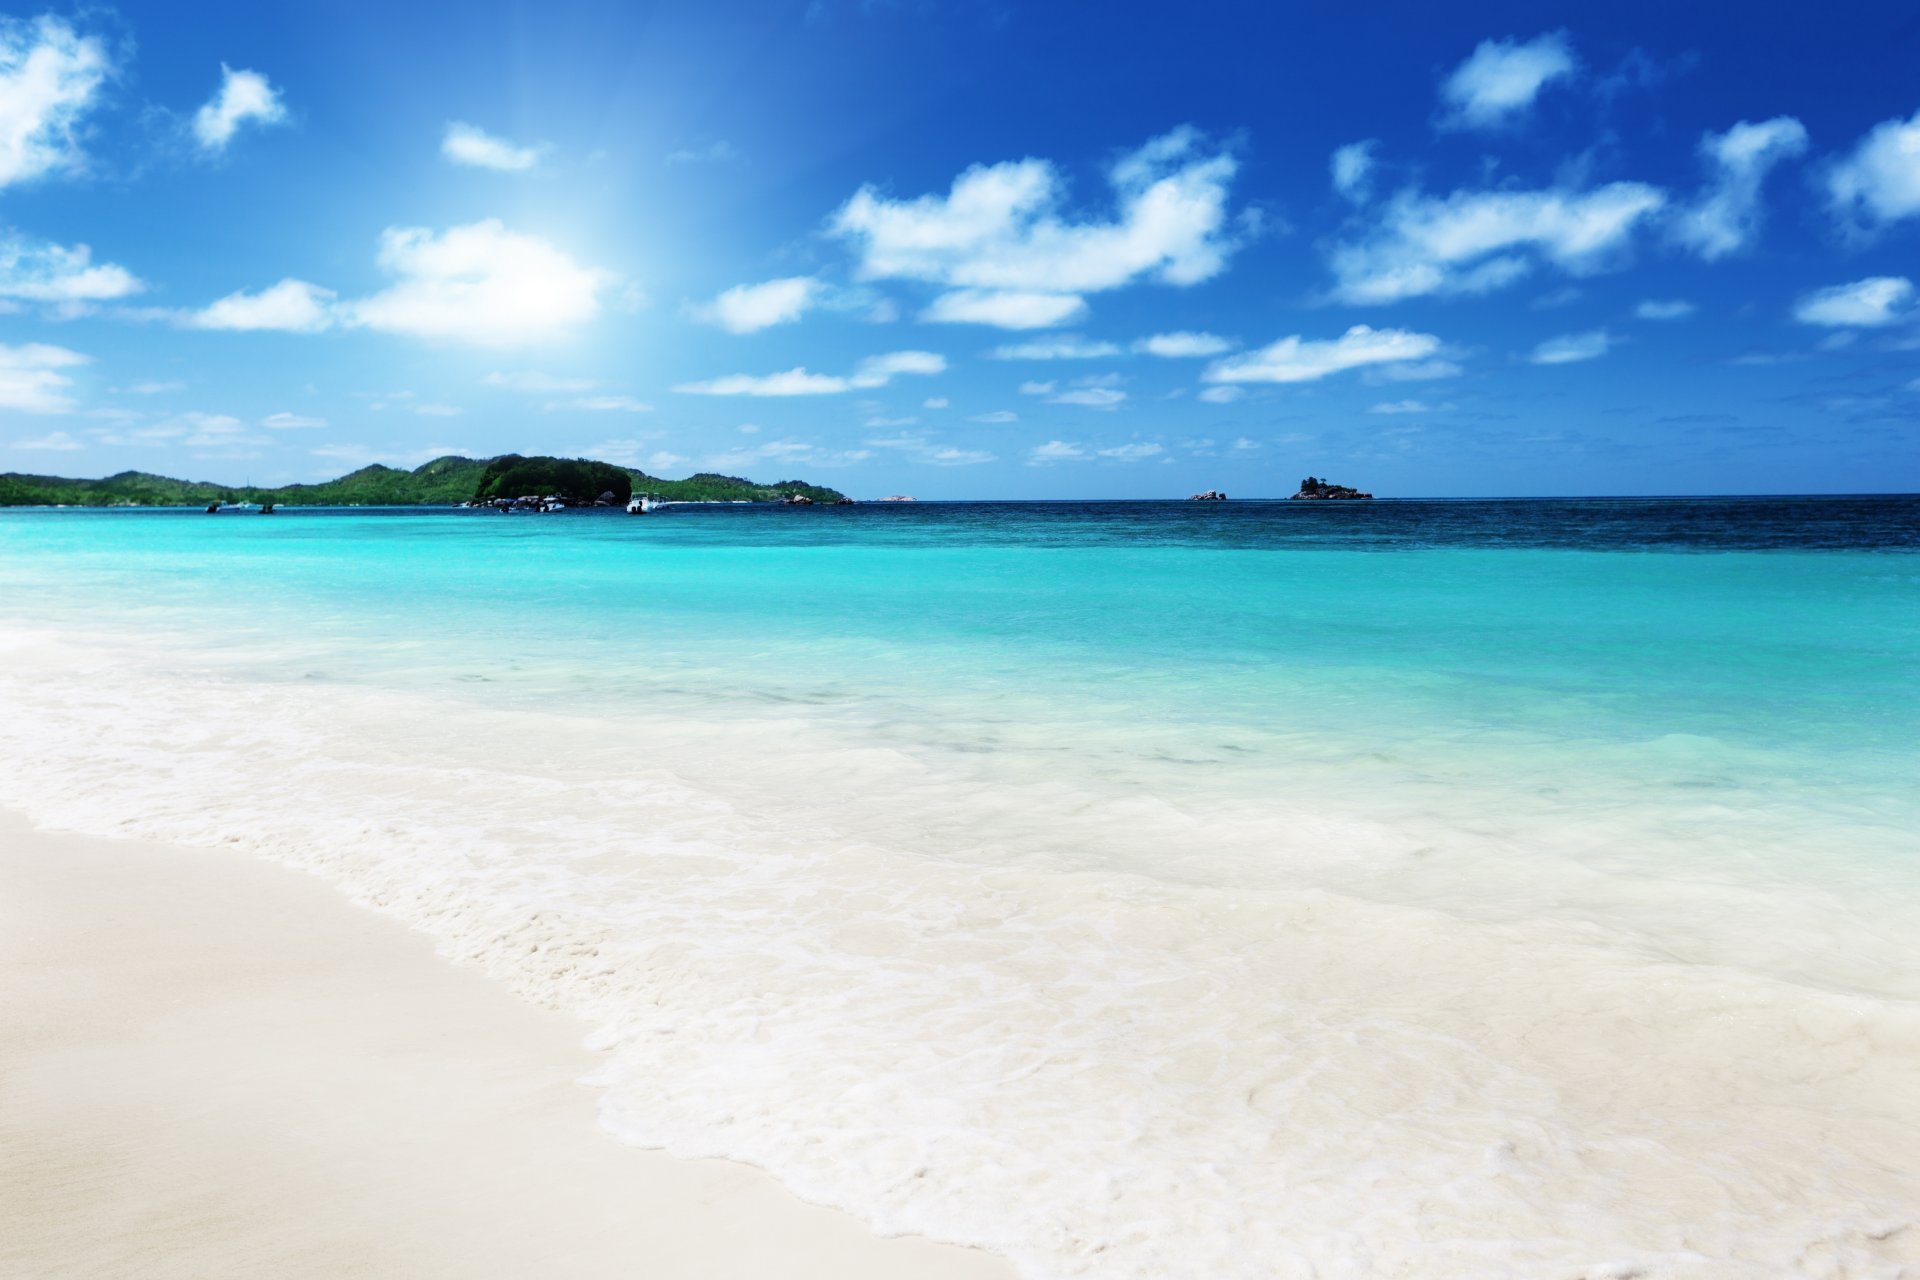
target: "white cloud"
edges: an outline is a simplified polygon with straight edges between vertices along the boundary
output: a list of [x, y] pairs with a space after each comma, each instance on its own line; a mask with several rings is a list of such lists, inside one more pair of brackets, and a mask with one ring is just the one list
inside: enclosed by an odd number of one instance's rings
[[630, 395], [609, 394], [577, 397], [562, 401], [550, 402], [544, 406], [545, 411], [623, 412], [630, 413], [650, 412], [653, 406]]
[[1539, 365], [1553, 365], [1586, 361], [1604, 356], [1611, 348], [1615, 341], [1604, 329], [1564, 335], [1548, 339], [1537, 345], [1529, 357], [1530, 362]]
[[1920, 111], [1910, 119], [1887, 119], [1868, 132], [1847, 157], [1832, 166], [1826, 174], [1827, 191], [1836, 215], [1849, 224], [1878, 227], [1920, 214]]
[[1757, 124], [1741, 121], [1722, 134], [1705, 133], [1698, 149], [1713, 174], [1707, 189], [1695, 203], [1679, 211], [1672, 230], [1675, 239], [1710, 262], [1751, 246], [1757, 237], [1762, 219], [1760, 196], [1763, 181], [1772, 167], [1805, 151], [1809, 139], [1799, 120], [1783, 115]]
[[1038, 466], [1065, 461], [1081, 461], [1089, 459], [1089, 453], [1079, 444], [1056, 440], [1052, 440], [1030, 449], [1028, 457], [1028, 465]]
[[1022, 383], [1018, 389], [1021, 394], [1032, 395], [1050, 395], [1057, 389], [1057, 382], [1052, 380], [1044, 381], [1033, 380]]
[[327, 424], [325, 419], [283, 411], [271, 414], [261, 420], [261, 425], [272, 430], [311, 429], [325, 428]]
[[740, 448], [710, 455], [704, 461], [708, 468], [719, 470], [734, 470], [751, 466], [760, 462], [769, 462], [782, 466], [843, 466], [858, 463], [872, 456], [871, 450], [826, 450], [808, 442], [792, 439], [782, 439], [749, 448]]
[[1661, 300], [1650, 299], [1641, 301], [1636, 307], [1634, 313], [1639, 319], [1652, 320], [1669, 320], [1685, 318], [1693, 313], [1696, 309], [1693, 303], [1682, 299]]
[[1259, 350], [1213, 362], [1202, 377], [1212, 383], [1274, 382], [1287, 383], [1313, 381], [1351, 368], [1423, 359], [1440, 351], [1441, 341], [1432, 335], [1397, 329], [1377, 330], [1365, 325], [1355, 325], [1333, 340], [1307, 340], [1298, 335], [1287, 337]]
[[894, 436], [878, 438], [865, 441], [870, 446], [897, 452], [911, 461], [927, 465], [944, 466], [978, 465], [995, 461], [997, 456], [987, 450], [967, 449], [941, 444], [923, 433], [904, 432]]
[[1405, 399], [1397, 401], [1377, 403], [1368, 409], [1368, 413], [1378, 415], [1397, 415], [1422, 414], [1447, 410], [1453, 408], [1451, 404], [1434, 404], [1416, 399]]
[[123, 388], [115, 388], [115, 390], [137, 395], [152, 395], [179, 391], [185, 389], [185, 383], [175, 380], [146, 380], [133, 383]]
[[1366, 370], [1362, 377], [1368, 384], [1375, 384], [1438, 380], [1460, 376], [1463, 372], [1462, 367], [1453, 361], [1442, 359], [1432, 359], [1386, 364]]
[[1231, 350], [1234, 344], [1225, 338], [1210, 333], [1187, 331], [1178, 331], [1146, 337], [1132, 344], [1135, 351], [1165, 358], [1195, 358], [1219, 355]]
[[561, 393], [587, 391], [598, 385], [595, 380], [550, 375], [539, 371], [528, 370], [513, 372], [494, 371], [486, 375], [483, 381], [486, 385], [514, 391], [534, 393]]
[[67, 248], [54, 243], [31, 241], [17, 234], [0, 238], [0, 297], [59, 304], [84, 303], [122, 298], [144, 289], [143, 282], [119, 265], [92, 262], [90, 248], [82, 243]]
[[1541, 90], [1555, 81], [1572, 78], [1578, 66], [1564, 33], [1549, 33], [1524, 42], [1513, 40], [1485, 40], [1442, 84], [1441, 97], [1446, 109], [1438, 123], [1447, 128], [1487, 129], [1508, 124], [1528, 112]]
[[1050, 440], [1029, 450], [1027, 460], [1028, 466], [1044, 466], [1056, 463], [1092, 461], [1101, 459], [1126, 463], [1138, 462], [1164, 454], [1164, 447], [1156, 443], [1133, 443], [1100, 448], [1092, 448], [1076, 442]]
[[390, 400], [413, 400], [417, 394], [409, 389], [383, 392], [377, 391], [357, 391], [353, 393], [354, 397], [369, 401], [369, 408], [376, 411], [388, 409]]
[[996, 461], [996, 456], [987, 450], [963, 449], [952, 446], [939, 446], [919, 456], [919, 460], [934, 465], [950, 466], [977, 465]]
[[81, 37], [68, 23], [49, 14], [29, 22], [10, 18], [0, 19], [0, 187], [82, 164], [78, 130], [80, 120], [95, 103], [98, 90], [113, 69], [103, 44], [93, 36]]
[[1049, 397], [1048, 403], [1104, 409], [1115, 408], [1127, 398], [1126, 393], [1112, 388], [1095, 386], [1068, 390]]
[[923, 322], [983, 324], [1013, 330], [1055, 327], [1081, 318], [1088, 311], [1085, 301], [1077, 295], [1022, 291], [959, 290], [940, 295], [918, 315]]
[[187, 327], [213, 330], [315, 332], [328, 328], [335, 320], [334, 292], [304, 281], [289, 278], [257, 293], [235, 292], [198, 311], [181, 314], [178, 321]]
[[790, 277], [753, 285], [741, 285], [725, 290], [709, 303], [694, 309], [696, 317], [737, 334], [752, 333], [771, 326], [797, 321], [807, 309], [818, 301], [821, 290], [820, 281], [811, 277]]
[[853, 389], [871, 389], [885, 386], [898, 375], [934, 375], [942, 372], [948, 367], [943, 356], [925, 351], [901, 351], [863, 360], [853, 374], [845, 377], [811, 373], [803, 367], [769, 375], [731, 375], [709, 380], [681, 384], [672, 388], [679, 393], [718, 396], [784, 397], [841, 393]]
[[1356, 203], [1363, 203], [1371, 195], [1371, 178], [1375, 165], [1374, 150], [1378, 145], [1376, 140], [1369, 139], [1340, 147], [1333, 152], [1330, 159], [1330, 174], [1334, 190], [1343, 197]]
[[187, 411], [130, 434], [134, 438], [146, 443], [169, 441], [195, 448], [224, 448], [268, 443], [267, 438], [251, 434], [246, 424], [234, 416], [198, 411]]
[[997, 410], [971, 416], [968, 421], [984, 424], [993, 425], [1013, 423], [1019, 421], [1017, 413], [1007, 410]]
[[856, 244], [863, 278], [919, 280], [959, 291], [937, 300], [926, 318], [1041, 328], [1078, 314], [1078, 295], [1121, 287], [1145, 279], [1182, 287], [1217, 276], [1236, 246], [1228, 232], [1227, 193], [1238, 166], [1229, 154], [1208, 150], [1200, 133], [1185, 126], [1151, 141], [1111, 165], [1107, 176], [1115, 195], [1115, 215], [1108, 221], [1073, 221], [1063, 214], [1067, 186], [1052, 164], [1035, 158], [971, 167], [955, 179], [948, 193], [897, 201], [864, 186], [831, 218], [830, 231]]
[[487, 133], [477, 126], [463, 122], [449, 122], [441, 144], [442, 156], [457, 164], [506, 172], [515, 172], [529, 170], [538, 163], [544, 147], [522, 146]]
[[1667, 199], [1660, 190], [1637, 182], [1616, 182], [1592, 190], [1458, 191], [1443, 198], [1404, 192], [1385, 205], [1373, 229], [1363, 239], [1335, 246], [1330, 255], [1339, 299], [1375, 305], [1428, 294], [1481, 293], [1507, 285], [1531, 270], [1539, 258], [1576, 275], [1600, 271], [1626, 251], [1635, 228], [1662, 208]]
[[487, 220], [435, 233], [426, 228], [390, 228], [382, 234], [378, 263], [398, 281], [387, 290], [344, 307], [348, 323], [388, 332], [488, 346], [502, 346], [553, 339], [599, 315], [599, 291], [610, 282], [605, 272], [579, 265], [551, 243], [536, 236], [509, 231], [497, 220]]
[[213, 98], [199, 109], [193, 119], [193, 133], [201, 149], [208, 152], [223, 152], [242, 125], [252, 120], [263, 127], [285, 120], [286, 110], [278, 92], [262, 74], [249, 70], [236, 70], [222, 63], [222, 81]]
[[1090, 340], [1074, 335], [1062, 335], [1015, 344], [999, 346], [988, 353], [989, 358], [999, 360], [1097, 359], [1120, 355], [1120, 348], [1111, 342]]
[[930, 410], [941, 410], [949, 407], [950, 401], [944, 397], [930, 397], [923, 401], [923, 408]]
[[640, 466], [643, 453], [653, 449], [653, 461], [665, 457], [673, 460], [669, 464], [686, 461], [686, 459], [659, 451], [654, 443], [662, 433], [651, 432], [628, 437], [604, 439], [578, 451], [578, 456], [628, 466]]
[[473, 456], [470, 450], [460, 446], [434, 445], [412, 450], [384, 451], [357, 444], [339, 443], [317, 447], [309, 451], [312, 456], [349, 465], [356, 469], [375, 464], [412, 468], [448, 455], [467, 457]]
[[1242, 386], [1229, 384], [1209, 386], [1200, 391], [1198, 397], [1203, 402], [1217, 404], [1229, 404], [1245, 398], [1246, 392]]
[[684, 147], [668, 153], [664, 161], [669, 165], [696, 164], [722, 164], [741, 158], [741, 152], [725, 139], [719, 139], [704, 147]]
[[65, 390], [72, 385], [72, 379], [59, 371], [89, 362], [88, 357], [65, 348], [46, 344], [29, 343], [19, 346], [0, 345], [0, 408], [30, 413], [64, 413], [74, 409], [74, 403]]
[[1913, 283], [1904, 277], [1872, 277], [1858, 281], [1814, 291], [1802, 297], [1794, 309], [1794, 317], [1802, 323], [1834, 327], [1881, 327], [1903, 319], [1916, 292]]
[[895, 376], [904, 374], [930, 376], [944, 372], [948, 366], [945, 358], [935, 353], [911, 350], [873, 357], [862, 361], [851, 380], [853, 387], [870, 388], [884, 386]]
[[84, 444], [66, 432], [56, 431], [43, 436], [11, 441], [9, 447], [22, 450], [51, 451], [76, 451], [86, 448]]
[[[107, 430], [90, 433], [103, 444], [119, 446], [151, 447], [174, 442], [186, 433], [187, 429], [175, 422], [122, 431]], [[123, 423], [137, 420], [138, 414], [112, 419]]]

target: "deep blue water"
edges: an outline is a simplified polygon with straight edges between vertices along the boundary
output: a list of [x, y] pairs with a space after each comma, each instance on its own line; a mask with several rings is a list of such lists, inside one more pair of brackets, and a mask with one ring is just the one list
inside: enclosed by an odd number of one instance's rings
[[[949, 540], [1024, 545], [1084, 544], [1099, 541], [1260, 549], [1299, 546], [1385, 550], [1448, 546], [1613, 550], [1920, 549], [1920, 495], [1787, 496], [1464, 499], [1393, 499], [1358, 502], [1243, 501], [979, 502], [864, 503], [840, 507], [790, 508], [760, 504], [688, 504], [656, 514], [660, 522], [700, 520], [697, 536], [759, 544], [804, 545], [816, 542]], [[494, 520], [538, 517], [430, 508], [283, 507], [275, 514], [289, 518], [446, 517]], [[150, 509], [63, 509], [69, 516], [201, 516], [200, 508]], [[582, 508], [560, 513], [560, 520], [629, 520], [623, 512]], [[217, 519], [240, 520], [255, 513], [229, 510]]]

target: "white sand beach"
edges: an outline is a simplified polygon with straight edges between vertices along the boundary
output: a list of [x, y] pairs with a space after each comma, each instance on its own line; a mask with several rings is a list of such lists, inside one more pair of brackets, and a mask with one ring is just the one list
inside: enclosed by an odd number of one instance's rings
[[575, 1020], [526, 1005], [480, 976], [438, 960], [426, 939], [348, 903], [325, 884], [242, 855], [38, 833], [12, 814], [0, 814], [0, 1275], [47, 1277], [802, 1277], [1006, 1280], [1010, 1266], [984, 1253], [912, 1239], [880, 1239], [847, 1215], [802, 1203], [757, 1169], [718, 1161], [684, 1161], [622, 1145], [595, 1127], [595, 1092], [574, 1082], [594, 1065]]

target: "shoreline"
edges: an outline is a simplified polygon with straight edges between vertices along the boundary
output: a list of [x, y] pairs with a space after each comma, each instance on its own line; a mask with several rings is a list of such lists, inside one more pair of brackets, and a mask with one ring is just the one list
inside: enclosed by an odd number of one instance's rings
[[17, 812], [0, 809], [0, 1273], [74, 1276], [483, 1276], [816, 1277], [1012, 1280], [1012, 1265], [990, 1254], [913, 1237], [881, 1238], [846, 1213], [801, 1202], [760, 1169], [624, 1146], [595, 1123], [597, 1093], [577, 1082], [596, 1065], [577, 1020], [526, 1004], [477, 973], [440, 960], [428, 940], [349, 902], [326, 884], [243, 854], [38, 832]]
[[[912, 561], [881, 536], [755, 555], [756, 539], [689, 539], [667, 556], [603, 538], [497, 539], [486, 520], [414, 539], [357, 519], [286, 558], [204, 535], [197, 517], [73, 533], [19, 518], [2, 567], [38, 616], [0, 634], [0, 797], [47, 827], [301, 868], [537, 1007], [570, 1011], [557, 1046], [590, 1027], [599, 1125], [640, 1146], [745, 1161], [881, 1230], [977, 1245], [1040, 1275], [1270, 1277], [1288, 1264], [1477, 1279], [1495, 1271], [1783, 1276], [1813, 1257], [1860, 1277], [1920, 1262], [1910, 1151], [1919, 1149], [1912, 882], [1897, 870], [1919, 823], [1885, 674], [1911, 653], [1895, 630], [1909, 587], [1869, 557], [1455, 555], [1456, 536], [1425, 557], [1221, 557], [1205, 535], [1136, 556], [1080, 556], [1106, 534], [1063, 540], [1036, 519], [1000, 542]], [[512, 578], [525, 593], [505, 614], [483, 587]], [[1034, 614], [979, 610], [1010, 589]], [[591, 598], [604, 622], [555, 625]], [[1137, 610], [1149, 587], [1184, 609]], [[547, 1079], [581, 1077], [574, 1052]]]

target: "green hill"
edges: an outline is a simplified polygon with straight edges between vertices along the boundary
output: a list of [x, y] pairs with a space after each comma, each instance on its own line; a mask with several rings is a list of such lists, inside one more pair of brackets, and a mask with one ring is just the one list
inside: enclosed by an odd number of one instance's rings
[[474, 497], [478, 479], [487, 465], [485, 461], [447, 455], [411, 471], [373, 464], [330, 481], [309, 485], [291, 485], [273, 489], [241, 489], [236, 500], [281, 503], [288, 505], [455, 505]]
[[276, 487], [231, 486], [181, 480], [131, 470], [99, 479], [75, 479], [19, 473], [0, 473], [0, 506], [43, 505], [96, 506], [203, 506], [215, 502], [258, 502], [291, 505], [453, 505], [469, 500], [537, 494], [588, 503], [611, 491], [622, 504], [635, 491], [681, 501], [779, 501], [796, 492], [825, 503], [842, 496], [835, 490], [792, 479], [763, 485], [742, 478], [703, 473], [680, 480], [665, 480], [637, 470], [599, 461], [510, 454], [491, 459], [444, 456], [411, 471], [374, 464], [327, 482]]
[[136, 471], [128, 471], [97, 480], [79, 480], [19, 473], [0, 473], [0, 506], [60, 504], [94, 506], [123, 505], [149, 505], [156, 506], [201, 505], [218, 500], [231, 500], [232, 490], [217, 485], [183, 481]]

